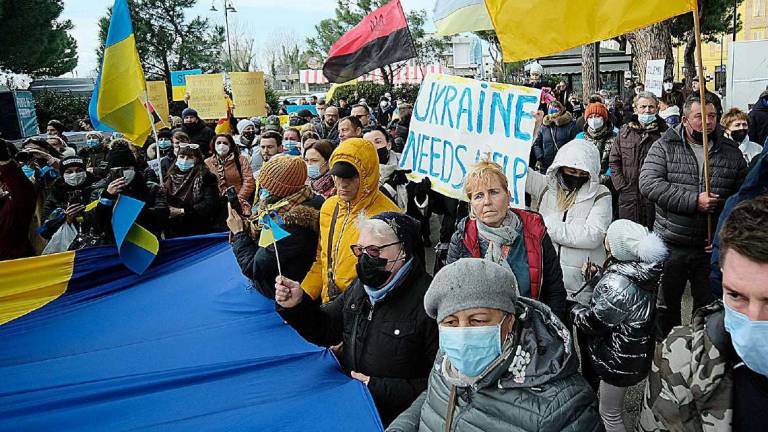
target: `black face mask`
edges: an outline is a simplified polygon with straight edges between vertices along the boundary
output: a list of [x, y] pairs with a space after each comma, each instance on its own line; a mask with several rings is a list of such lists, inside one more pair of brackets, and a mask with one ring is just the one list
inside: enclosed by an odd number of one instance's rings
[[374, 289], [379, 289], [385, 284], [390, 277], [392, 272], [385, 269], [388, 262], [386, 259], [373, 257], [364, 252], [360, 256], [356, 265], [356, 270], [358, 277], [363, 284]]
[[749, 130], [740, 129], [742, 130], [735, 130], [730, 132], [731, 139], [737, 144], [739, 144], [743, 142], [747, 135], [748, 131]]
[[379, 161], [380, 164], [384, 164], [388, 163], [389, 155], [389, 151], [387, 147], [377, 148], [377, 153]]
[[246, 140], [251, 141], [255, 138], [255, 132], [251, 131], [245, 131], [247, 132], [243, 132], [242, 135]]
[[[693, 139], [696, 143], [703, 143], [703, 133], [702, 131], [698, 131], [692, 128], [690, 130], [690, 134]], [[715, 131], [712, 132], [707, 134], [708, 138], [708, 142], [713, 142], [716, 136]]]
[[570, 192], [575, 191], [582, 187], [589, 179], [588, 177], [577, 176], [565, 174], [561, 171], [557, 174], [558, 178], [558, 184], [565, 189]]

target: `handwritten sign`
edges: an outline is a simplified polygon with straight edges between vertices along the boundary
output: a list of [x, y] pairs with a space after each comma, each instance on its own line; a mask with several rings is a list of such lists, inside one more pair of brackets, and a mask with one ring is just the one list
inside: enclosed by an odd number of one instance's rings
[[163, 81], [147, 81], [147, 93], [149, 100], [154, 107], [163, 124], [167, 126], [169, 113], [169, 108], [165, 82]]
[[186, 77], [189, 75], [198, 75], [202, 74], [202, 69], [194, 69], [192, 70], [171, 71], [171, 75], [172, 97], [174, 101], [183, 101], [186, 89]]
[[266, 114], [266, 103], [264, 77], [263, 72], [231, 72], [230, 77], [235, 107], [235, 115], [238, 117], [248, 117], [261, 116]]
[[223, 74], [205, 74], [201, 75], [189, 75], [186, 79], [186, 90], [190, 93], [189, 106], [197, 111], [200, 118], [205, 119], [218, 119], [226, 116], [227, 108], [223, 86]]
[[646, 65], [645, 82], [645, 90], [653, 93], [658, 97], [662, 97], [665, 63], [665, 59], [660, 59], [656, 60], [648, 60]]
[[415, 181], [429, 176], [434, 190], [446, 196], [467, 200], [463, 190], [464, 178], [478, 160], [487, 159], [498, 163], [503, 169], [508, 179], [512, 207], [525, 207], [525, 186], [530, 150], [534, 137], [535, 119], [531, 113], [537, 109], [541, 95], [538, 89], [481, 81], [446, 75], [439, 74], [427, 76], [421, 85], [412, 116], [409, 133], [400, 162], [400, 168], [413, 171], [409, 176]]

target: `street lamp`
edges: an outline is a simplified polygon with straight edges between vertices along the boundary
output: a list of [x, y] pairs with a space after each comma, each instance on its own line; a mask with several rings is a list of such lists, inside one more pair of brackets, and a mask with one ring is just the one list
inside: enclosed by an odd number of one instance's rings
[[[223, 0], [224, 8], [223, 7], [225, 22], [226, 39], [227, 43], [229, 62], [229, 67], [231, 70], [233, 66], [232, 55], [230, 37], [229, 33], [228, 18], [228, 13], [235, 13], [237, 12], [232, 3], [232, 0]], [[215, 0], [212, 0], [210, 11], [214, 12], [218, 11], [215, 6]]]

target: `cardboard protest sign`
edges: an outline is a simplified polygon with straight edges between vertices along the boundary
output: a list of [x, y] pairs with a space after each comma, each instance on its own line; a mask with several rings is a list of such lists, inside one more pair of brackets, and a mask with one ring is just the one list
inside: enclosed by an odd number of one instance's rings
[[230, 77], [235, 108], [235, 115], [238, 117], [250, 117], [266, 115], [266, 103], [264, 77], [263, 72], [230, 72]]
[[163, 124], [168, 125], [169, 108], [165, 82], [163, 81], [147, 81], [147, 95], [149, 100], [154, 107]]
[[306, 105], [289, 105], [285, 106], [286, 111], [289, 115], [305, 109], [309, 111], [314, 115], [317, 115], [316, 106], [314, 105], [308, 104]]
[[201, 75], [188, 75], [186, 81], [186, 90], [190, 95], [188, 106], [197, 110], [200, 119], [218, 119], [226, 116], [227, 108], [223, 84], [223, 74], [205, 74]]
[[429, 176], [434, 190], [447, 196], [466, 200], [463, 190], [464, 178], [478, 160], [486, 159], [496, 162], [502, 167], [508, 179], [512, 207], [525, 207], [525, 185], [530, 151], [534, 136], [535, 120], [532, 114], [538, 107], [541, 94], [539, 89], [496, 83], [486, 82], [446, 75], [427, 75], [421, 86], [412, 115], [409, 132], [400, 161], [400, 169], [412, 170], [410, 177], [416, 181]]
[[171, 75], [172, 97], [174, 101], [183, 101], [184, 99], [186, 88], [186, 77], [189, 75], [197, 75], [202, 74], [202, 69], [194, 69], [192, 70], [171, 71]]
[[661, 97], [663, 92], [663, 83], [664, 77], [665, 59], [661, 59], [657, 60], [648, 60], [647, 62], [645, 76], [645, 90], [654, 93], [657, 97]]

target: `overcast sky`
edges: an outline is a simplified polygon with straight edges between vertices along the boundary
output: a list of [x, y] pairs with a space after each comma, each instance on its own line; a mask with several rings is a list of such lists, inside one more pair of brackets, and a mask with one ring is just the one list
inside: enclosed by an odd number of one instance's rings
[[[294, 32], [302, 40], [314, 34], [314, 25], [324, 18], [333, 17], [336, 0], [231, 0], [237, 12], [230, 15], [230, 30], [235, 26], [252, 35], [257, 40], [257, 45], [262, 41], [279, 32]], [[97, 66], [95, 51], [98, 44], [98, 20], [114, 2], [114, 0], [65, 0], [62, 18], [71, 20], [75, 26], [72, 35], [77, 39], [79, 62], [74, 74], [81, 77], [90, 76]], [[214, 0], [218, 12], [210, 12], [211, 0], [198, 0], [197, 5], [186, 13], [187, 18], [197, 15], [210, 18], [214, 23], [223, 24], [224, 20], [222, 9], [223, 0]], [[426, 9], [430, 17], [435, 0], [401, 0], [405, 10]], [[430, 22], [428, 29], [434, 29]]]

